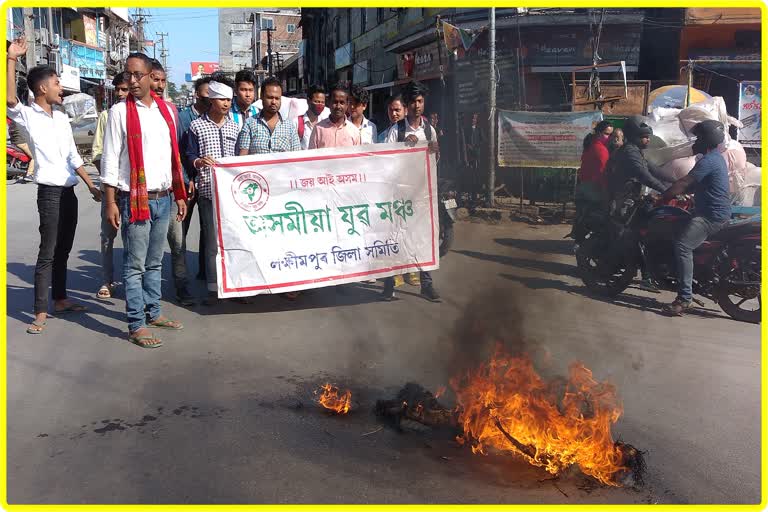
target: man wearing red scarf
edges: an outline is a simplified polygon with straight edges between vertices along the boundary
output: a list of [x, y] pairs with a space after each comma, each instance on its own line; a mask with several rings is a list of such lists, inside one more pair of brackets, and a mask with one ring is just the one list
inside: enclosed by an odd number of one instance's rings
[[[124, 246], [123, 274], [130, 341], [143, 348], [156, 348], [163, 344], [149, 328], [180, 330], [182, 325], [163, 316], [160, 308], [161, 286], [161, 265], [169, 222], [182, 222], [186, 214], [186, 189], [184, 184], [174, 118], [166, 103], [150, 89], [151, 61], [145, 54], [135, 53], [128, 56], [124, 76], [129, 85], [130, 93], [125, 102], [118, 103], [111, 108], [105, 134], [102, 158], [101, 180], [105, 187], [106, 217], [115, 228], [120, 227]], [[171, 220], [171, 205], [174, 199], [179, 213]]]

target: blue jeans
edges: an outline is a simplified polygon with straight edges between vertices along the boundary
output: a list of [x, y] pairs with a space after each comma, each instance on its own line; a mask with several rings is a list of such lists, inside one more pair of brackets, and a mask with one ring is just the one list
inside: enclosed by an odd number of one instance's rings
[[685, 227], [675, 244], [675, 252], [677, 267], [679, 285], [678, 286], [678, 299], [688, 302], [692, 301], [692, 284], [694, 264], [693, 261], [693, 251], [697, 248], [710, 236], [718, 232], [726, 222], [713, 222], [701, 216], [697, 216], [692, 218], [688, 225]]
[[121, 231], [124, 249], [123, 266], [123, 278], [126, 300], [126, 310], [129, 330], [131, 333], [146, 326], [147, 315], [151, 321], [157, 319], [161, 313], [160, 301], [161, 295], [161, 275], [162, 261], [170, 219], [172, 199], [170, 195], [157, 199], [149, 199], [150, 220], [130, 223], [130, 201], [128, 193], [120, 193], [118, 200], [121, 216]]

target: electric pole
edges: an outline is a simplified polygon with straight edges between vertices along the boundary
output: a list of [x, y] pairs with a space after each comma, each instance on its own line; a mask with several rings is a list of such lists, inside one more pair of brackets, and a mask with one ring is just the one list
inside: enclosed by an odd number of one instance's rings
[[490, 13], [489, 36], [489, 64], [490, 68], [489, 121], [489, 153], [488, 157], [489, 163], [488, 196], [489, 207], [494, 207], [495, 203], [495, 172], [496, 154], [495, 150], [496, 144], [495, 136], [496, 132], [496, 122], [495, 118], [496, 102], [496, 75], [495, 54], [496, 50], [495, 41], [496, 32], [495, 25], [495, 8], [491, 8]]
[[259, 13], [252, 13], [251, 17], [252, 29], [252, 69], [255, 71], [258, 67], [260, 63], [261, 53], [261, 19]]
[[[170, 34], [160, 32], [162, 33], [156, 33], [156, 36], [159, 38], [161, 47], [160, 51], [160, 55], [162, 60], [162, 65], [165, 70], [167, 76], [169, 75], [169, 71], [167, 67], [167, 59], [168, 51], [165, 47], [165, 38]], [[164, 91], [164, 99], [168, 99], [168, 90], [167, 87]]]
[[141, 8], [137, 8], [134, 16], [136, 25], [137, 43], [137, 52], [143, 53], [145, 45], [144, 24], [147, 15], [143, 13]]
[[34, 19], [33, 8], [23, 8], [24, 26], [24, 32], [27, 42], [27, 47], [25, 67], [26, 72], [37, 65], [36, 50], [34, 27]]

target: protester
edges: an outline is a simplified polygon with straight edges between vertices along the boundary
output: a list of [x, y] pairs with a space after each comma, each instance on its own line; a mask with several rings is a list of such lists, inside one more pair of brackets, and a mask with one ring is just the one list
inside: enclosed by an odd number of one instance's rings
[[229, 115], [230, 119], [242, 130], [247, 120], [254, 117], [258, 114], [258, 109], [254, 103], [256, 100], [255, 93], [257, 80], [253, 72], [246, 70], [240, 70], [235, 76], [235, 97]]
[[262, 111], [254, 117], [249, 119], [239, 134], [238, 143], [240, 155], [274, 153], [300, 150], [301, 146], [298, 136], [296, 125], [284, 119], [280, 113], [282, 90], [281, 82], [275, 78], [268, 78], [262, 84], [260, 92], [263, 106]]
[[350, 121], [354, 127], [359, 133], [361, 144], [371, 144], [377, 142], [378, 138], [378, 132], [375, 124], [365, 117], [364, 113], [367, 108], [369, 100], [369, 96], [368, 91], [358, 85], [354, 85], [351, 89], [350, 94], [350, 99], [348, 107]]
[[[430, 152], [439, 154], [439, 146], [433, 129], [423, 115], [425, 107], [425, 97], [428, 89], [418, 81], [412, 81], [406, 85], [402, 95], [407, 110], [406, 117], [390, 128], [386, 141], [388, 143], [401, 142], [405, 141], [408, 145], [413, 145], [419, 141], [429, 141], [429, 148]], [[434, 288], [431, 274], [426, 271], [420, 271], [421, 296], [432, 302], [441, 302], [441, 298]], [[389, 302], [394, 299], [395, 282], [393, 277], [387, 277], [385, 281], [382, 299]]]
[[678, 180], [663, 194], [662, 201], [667, 202], [691, 189], [695, 191], [695, 213], [678, 237], [674, 247], [677, 265], [678, 294], [675, 300], [663, 308], [664, 313], [674, 316], [680, 316], [692, 306], [693, 251], [703, 243], [706, 239], [719, 231], [731, 217], [730, 188], [727, 163], [717, 147], [725, 140], [725, 130], [723, 124], [714, 120], [705, 120], [695, 125], [691, 131], [696, 138], [692, 151], [694, 155], [704, 155], [686, 176]]
[[328, 118], [330, 114], [330, 110], [326, 105], [326, 96], [325, 89], [319, 85], [315, 85], [309, 88], [308, 97], [308, 109], [306, 113], [298, 119], [297, 129], [301, 144], [301, 149], [304, 150], [308, 149], [310, 138], [316, 124], [321, 121]]
[[[106, 215], [106, 200], [101, 203], [101, 224], [100, 231], [102, 278], [102, 284], [97, 293], [97, 299], [110, 299], [114, 293], [116, 286], [114, 279], [114, 262], [113, 251], [114, 241], [117, 235], [117, 229], [110, 224]], [[92, 161], [97, 170], [101, 172], [101, 160], [104, 136], [108, 119], [109, 109], [105, 109], [99, 116], [92, 145]], [[124, 101], [129, 93], [128, 83], [120, 73], [111, 81], [117, 98], [117, 102]], [[104, 193], [103, 185], [100, 192]]]
[[361, 135], [359, 131], [346, 116], [349, 102], [349, 92], [343, 86], [337, 85], [330, 90], [331, 100], [331, 112], [329, 117], [316, 125], [309, 142], [309, 149], [313, 149], [335, 147], [347, 147], [361, 144]]
[[480, 117], [480, 113], [474, 112], [471, 117], [471, 122], [469, 127], [464, 132], [465, 139], [464, 144], [467, 168], [467, 172], [464, 181], [466, 189], [469, 191], [471, 200], [475, 200], [482, 195], [483, 186], [481, 176], [481, 157], [485, 152], [487, 145], [487, 138], [484, 130], [480, 125], [479, 121]]
[[[179, 140], [181, 154], [186, 155], [185, 140], [192, 122], [208, 110], [208, 85], [212, 77], [203, 77], [194, 82], [195, 96], [195, 102], [181, 111], [179, 115], [180, 130], [181, 136]], [[182, 158], [182, 163], [189, 181], [187, 215], [182, 224], [182, 237], [183, 251], [186, 252], [186, 239], [194, 210], [197, 203], [197, 196], [194, 189], [195, 185], [195, 179], [197, 171]], [[198, 248], [198, 270], [197, 279], [205, 281], [205, 247], [201, 229], [200, 229]], [[199, 224], [202, 225], [202, 218], [198, 209]]]
[[46, 325], [50, 287], [53, 295], [55, 313], [82, 312], [86, 310], [85, 306], [68, 300], [66, 287], [68, 258], [73, 244], [77, 223], [78, 203], [74, 188], [78, 181], [78, 176], [85, 182], [95, 201], [101, 201], [101, 192], [93, 183], [84, 168], [82, 159], [77, 152], [68, 116], [52, 107], [63, 104], [62, 95], [63, 90], [56, 71], [47, 66], [32, 67], [27, 74], [27, 83], [35, 98], [32, 106], [25, 106], [18, 100], [16, 92], [16, 63], [18, 58], [26, 56], [27, 44], [22, 38], [7, 45], [7, 116], [27, 130], [38, 166], [34, 178], [38, 185], [37, 202], [40, 219], [39, 229], [41, 237], [34, 279], [34, 319], [26, 332], [30, 334], [40, 334]]
[[209, 107], [206, 113], [191, 123], [185, 144], [185, 158], [187, 165], [197, 170], [197, 185], [199, 209], [201, 220], [201, 229], [205, 245], [205, 259], [207, 295], [203, 305], [213, 305], [218, 303], [216, 262], [217, 250], [216, 232], [214, 216], [212, 188], [212, 175], [211, 170], [217, 159], [234, 156], [239, 130], [237, 124], [228, 117], [232, 105], [233, 89], [229, 84], [213, 81], [208, 84], [208, 101]]
[[117, 103], [111, 108], [105, 133], [102, 161], [101, 178], [106, 190], [106, 216], [114, 228], [121, 228], [124, 250], [123, 269], [129, 336], [129, 341], [143, 348], [158, 348], [162, 342], [146, 326], [177, 330], [182, 329], [182, 325], [163, 316], [160, 307], [162, 259], [171, 215], [172, 195], [177, 207], [176, 222], [181, 223], [186, 215], [186, 195], [173, 115], [166, 102], [151, 90], [152, 63], [146, 55], [132, 52], [127, 58], [124, 76], [128, 81], [130, 93], [124, 102]]
[[390, 124], [388, 128], [379, 134], [378, 142], [382, 143], [385, 141], [388, 134], [388, 130], [397, 122], [405, 116], [405, 110], [402, 102], [402, 98], [399, 94], [388, 98], [386, 104], [387, 113]]

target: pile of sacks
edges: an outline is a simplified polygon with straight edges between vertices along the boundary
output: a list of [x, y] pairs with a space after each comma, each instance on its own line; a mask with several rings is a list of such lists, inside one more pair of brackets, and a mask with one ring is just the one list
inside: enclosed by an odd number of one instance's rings
[[[741, 123], [727, 114], [723, 98], [715, 97], [708, 101], [695, 104], [685, 109], [663, 108], [653, 108], [648, 124], [653, 128], [654, 134], [649, 148], [645, 152], [646, 159], [660, 167], [666, 179], [672, 182], [688, 174], [701, 155], [692, 156], [692, 147], [695, 139], [690, 132], [691, 128], [701, 121], [712, 119], [719, 121], [727, 127], [732, 126], [741, 127]], [[761, 169], [747, 162], [746, 154], [743, 147], [737, 140], [731, 139], [726, 129], [726, 138], [718, 148], [727, 162], [731, 187], [732, 204], [743, 206], [758, 206], [760, 202], [760, 191]]]

